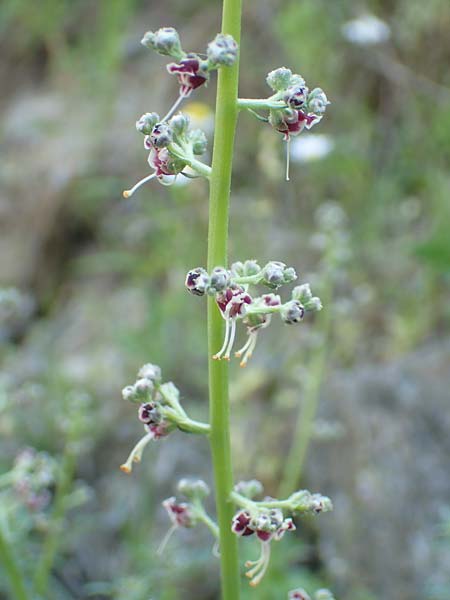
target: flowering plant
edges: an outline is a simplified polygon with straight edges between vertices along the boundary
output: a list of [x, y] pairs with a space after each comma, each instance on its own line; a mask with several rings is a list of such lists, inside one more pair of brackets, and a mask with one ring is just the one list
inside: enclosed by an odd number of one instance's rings
[[[227, 363], [233, 351], [238, 323], [243, 323], [247, 334], [246, 343], [234, 353], [244, 367], [253, 354], [259, 332], [270, 325], [276, 313], [284, 324], [299, 324], [307, 314], [322, 310], [322, 300], [313, 295], [308, 282], [295, 286], [285, 301], [276, 292], [283, 286], [294, 282], [298, 278], [295, 269], [280, 261], [270, 261], [262, 267], [253, 259], [227, 265], [228, 214], [234, 140], [238, 111], [247, 110], [283, 136], [289, 153], [289, 139], [321, 121], [329, 101], [321, 88], [310, 90], [301, 76], [284, 67], [275, 69], [266, 78], [274, 93], [267, 99], [239, 99], [237, 92], [241, 5], [240, 0], [224, 0], [222, 31], [207, 46], [206, 54], [184, 51], [178, 33], [171, 27], [164, 27], [155, 32], [147, 32], [142, 41], [145, 46], [174, 59], [167, 66], [168, 72], [176, 77], [179, 87], [178, 97], [163, 119], [155, 111], [144, 114], [136, 123], [137, 130], [144, 135], [144, 147], [149, 153], [148, 161], [153, 171], [124, 194], [128, 198], [147, 181], [155, 179], [166, 185], [174, 182], [178, 175], [206, 177], [210, 186], [208, 251], [207, 266], [189, 269], [184, 285], [192, 295], [207, 297], [209, 370], [209, 423], [201, 423], [190, 419], [181, 404], [179, 391], [172, 382], [162, 383], [161, 371], [157, 365], [147, 364], [142, 367], [135, 382], [123, 389], [123, 399], [138, 404], [138, 419], [143, 423], [146, 433], [138, 442], [121, 468], [126, 473], [130, 473], [134, 463], [140, 462], [145, 447], [153, 440], [157, 441], [176, 431], [207, 436], [210, 443], [214, 475], [217, 524], [207, 512], [203, 503], [210, 490], [203, 481], [183, 479], [177, 490], [186, 499], [168, 498], [162, 503], [172, 524], [159, 549], [161, 553], [173, 531], [181, 527], [190, 529], [201, 523], [206, 525], [216, 540], [216, 551], [221, 563], [221, 592], [223, 600], [240, 600], [240, 583], [237, 539], [252, 536], [259, 540], [261, 551], [259, 559], [245, 562], [250, 585], [257, 586], [268, 569], [272, 542], [282, 541], [286, 533], [296, 531], [295, 520], [305, 514], [318, 514], [332, 509], [330, 498], [303, 490], [293, 492], [284, 499], [265, 497], [261, 500], [254, 499], [262, 493], [262, 485], [256, 480], [244, 481], [234, 485], [231, 453]], [[200, 130], [192, 130], [187, 116], [177, 111], [183, 100], [210, 81], [211, 72], [219, 70], [213, 155], [211, 167], [197, 159], [206, 151], [206, 137]], [[291, 598], [301, 598], [301, 589], [289, 592]]]

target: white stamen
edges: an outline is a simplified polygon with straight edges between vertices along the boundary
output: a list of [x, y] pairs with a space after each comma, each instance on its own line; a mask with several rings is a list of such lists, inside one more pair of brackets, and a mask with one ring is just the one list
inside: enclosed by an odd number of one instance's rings
[[237, 351], [235, 353], [235, 357], [239, 358], [240, 357], [245, 353], [251, 343], [252, 339], [252, 333], [249, 333], [248, 336], [247, 340], [243, 347]]
[[257, 332], [255, 331], [250, 334], [251, 336], [251, 340], [248, 348], [240, 364], [241, 367], [245, 367], [248, 361], [252, 356], [256, 345], [257, 339]]
[[130, 453], [128, 458], [126, 462], [120, 466], [120, 469], [127, 474], [131, 473], [134, 461], [137, 463], [141, 461], [143, 451], [147, 444], [152, 440], [154, 436], [153, 432], [149, 432], [139, 440]]
[[228, 343], [229, 336], [230, 330], [230, 318], [226, 319], [226, 323], [225, 336], [222, 348], [213, 356], [213, 360], [217, 360], [221, 359], [222, 355], [225, 351], [227, 347]]
[[149, 181], [155, 177], [156, 177], [156, 173], [152, 173], [135, 184], [132, 188], [128, 190], [124, 190], [123, 195], [124, 198], [128, 198], [133, 195], [136, 190], [144, 184]]
[[261, 542], [262, 546], [261, 562], [260, 563], [261, 568], [258, 574], [252, 578], [249, 584], [253, 587], [257, 586], [260, 583], [266, 572], [270, 561], [270, 542]]
[[290, 159], [290, 137], [289, 135], [286, 141], [286, 181], [289, 181]]
[[167, 544], [175, 531], [178, 527], [179, 526], [175, 523], [174, 523], [167, 532], [164, 537], [159, 546], [157, 550], [157, 555], [161, 555], [164, 551]]
[[160, 122], [164, 122], [168, 120], [175, 112], [181, 103], [186, 97], [187, 96], [180, 94], [178, 98], [172, 106], [168, 112], [163, 118]]
[[236, 320], [232, 318], [231, 327], [231, 332], [229, 340], [229, 343], [226, 352], [223, 357], [224, 359], [229, 360], [234, 342], [235, 341], [236, 329]]

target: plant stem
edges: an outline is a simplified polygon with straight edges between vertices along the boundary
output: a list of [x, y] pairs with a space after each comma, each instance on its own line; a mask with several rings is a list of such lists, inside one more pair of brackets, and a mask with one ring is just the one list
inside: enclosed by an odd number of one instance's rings
[[[209, 399], [211, 432], [210, 440], [215, 486], [217, 515], [218, 519], [221, 568], [221, 587], [223, 600], [240, 600], [240, 583], [237, 538], [231, 531], [231, 523], [233, 515], [233, 505], [228, 499], [233, 486], [233, 479], [229, 420], [228, 367], [226, 362], [212, 360], [212, 356], [222, 344], [223, 334], [223, 320], [213, 298], [209, 297], [208, 302]], [[208, 271], [219, 265], [227, 266], [227, 254], [229, 205], [234, 139], [238, 112], [237, 104], [239, 67], [237, 62], [231, 67], [219, 69], [216, 106], [215, 131], [210, 189], [208, 243]], [[232, 35], [239, 45], [240, 39], [241, 13], [241, 0], [223, 0], [222, 33]]]
[[284, 468], [279, 491], [280, 496], [286, 496], [295, 490], [300, 480], [312, 435], [314, 422], [317, 413], [318, 401], [326, 363], [328, 343], [331, 321], [331, 311], [328, 307], [332, 292], [329, 280], [322, 295], [325, 307], [323, 312], [321, 325], [322, 341], [320, 348], [314, 354], [310, 367], [304, 393], [302, 408], [298, 413], [291, 447], [287, 459], [284, 463]]
[[18, 565], [12, 550], [12, 546], [7, 539], [1, 526], [0, 527], [0, 563], [6, 574], [14, 599], [15, 600], [29, 600], [29, 596], [26, 588], [24, 579]]
[[238, 98], [238, 108], [241, 109], [264, 110], [289, 108], [288, 107], [285, 102], [281, 100], [280, 101], [268, 99], [244, 99]]
[[59, 477], [55, 497], [53, 510], [49, 527], [49, 532], [43, 546], [35, 573], [34, 582], [35, 591], [38, 596], [43, 598], [47, 597], [48, 582], [51, 570], [53, 566], [62, 531], [66, 509], [66, 499], [73, 477], [75, 466], [75, 456], [70, 441], [66, 445], [60, 467]]

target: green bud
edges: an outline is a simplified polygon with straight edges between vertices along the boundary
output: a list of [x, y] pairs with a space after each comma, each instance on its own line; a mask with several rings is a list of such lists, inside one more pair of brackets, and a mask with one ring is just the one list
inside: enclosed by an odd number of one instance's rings
[[292, 291], [292, 299], [298, 301], [303, 304], [311, 300], [312, 294], [309, 283], [306, 283], [295, 287]]
[[245, 276], [251, 276], [256, 275], [261, 272], [261, 268], [257, 262], [256, 260], [246, 260], [243, 266], [244, 277]]
[[281, 91], [287, 89], [291, 84], [292, 72], [289, 68], [281, 67], [270, 72], [267, 76], [266, 80], [268, 85], [275, 91]]
[[140, 118], [136, 123], [136, 130], [146, 135], [150, 135], [153, 129], [160, 119], [158, 114], [153, 112], [154, 113], [146, 113], [140, 117]]
[[314, 600], [335, 600], [333, 595], [330, 590], [326, 589], [320, 589], [315, 592], [314, 596]]
[[178, 486], [178, 491], [190, 499], [197, 499], [202, 500], [207, 497], [210, 493], [210, 488], [203, 480], [197, 479], [184, 478], [179, 481]]
[[207, 145], [207, 139], [205, 134], [201, 129], [192, 130], [189, 134], [189, 140], [192, 146], [192, 150], [195, 155], [202, 155], [206, 151]]
[[178, 33], [173, 27], [164, 27], [155, 32], [147, 31], [141, 41], [142, 44], [147, 47], [154, 50], [162, 55], [174, 57], [178, 59], [182, 58], [184, 55], [181, 45]]
[[227, 34], [221, 34], [221, 33], [216, 36], [214, 40], [208, 44], [207, 51], [208, 60], [213, 66], [222, 65], [229, 66], [233, 65], [237, 58], [238, 50], [238, 45], [232, 36]]
[[181, 113], [179, 113], [171, 118], [169, 122], [171, 128], [172, 128], [174, 135], [179, 136], [184, 136], [186, 133], [189, 127], [190, 120], [189, 116]]
[[161, 381], [161, 376], [162, 376], [160, 367], [151, 363], [148, 363], [143, 365], [140, 369], [138, 373], [138, 379], [147, 379], [151, 381], [157, 386]]
[[247, 481], [242, 481], [235, 485], [234, 490], [241, 495], [251, 499], [255, 498], [263, 493], [263, 486], [261, 482], [255, 479]]

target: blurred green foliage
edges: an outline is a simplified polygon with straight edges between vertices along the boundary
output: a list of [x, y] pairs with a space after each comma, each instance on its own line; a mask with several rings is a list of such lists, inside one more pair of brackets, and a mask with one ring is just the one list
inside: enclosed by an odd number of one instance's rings
[[[1, 46], [6, 66], [2, 78], [8, 79], [16, 68], [37, 90], [44, 87], [63, 95], [64, 117], [47, 125], [46, 137], [61, 135], [61, 144], [69, 144], [76, 133], [93, 149], [87, 166], [65, 186], [52, 263], [42, 252], [43, 270], [54, 271], [32, 283], [38, 302], [35, 320], [26, 331], [3, 345], [4, 391], [1, 404], [2, 472], [8, 472], [17, 451], [27, 444], [50, 452], [60, 461], [64, 451], [68, 410], [80, 401], [86, 422], [76, 450], [78, 465], [74, 477], [92, 490], [84, 505], [69, 509], [70, 535], [63, 535], [52, 573], [54, 597], [134, 600], [217, 597], [215, 565], [208, 536], [185, 531], [172, 539], [166, 555], [157, 559], [154, 552], [167, 524], [157, 505], [171, 492], [172, 468], [178, 474], [195, 464], [199, 476], [210, 477], [206, 446], [200, 443], [190, 454], [183, 439], [170, 451], [168, 443], [148, 449], [142, 466], [128, 480], [117, 470], [138, 427], [133, 411], [121, 404], [120, 391], [141, 364], [152, 359], [180, 386], [194, 416], [205, 417], [206, 375], [204, 306], [185, 295], [182, 284], [187, 269], [205, 262], [208, 190], [202, 181], [168, 189], [152, 184], [130, 203], [120, 200], [120, 189], [147, 165], [133, 132], [134, 110], [161, 110], [175, 89], [165, 82], [163, 63], [139, 50], [138, 37], [146, 28], [175, 23], [194, 41], [216, 32], [219, 5], [171, 0], [162, 6], [136, 1], [4, 0], [0, 7]], [[281, 259], [295, 266], [302, 276], [318, 271], [319, 254], [311, 245], [316, 207], [330, 199], [339, 203], [347, 213], [351, 258], [336, 288], [337, 307], [329, 342], [330, 366], [389, 359], [449, 330], [450, 238], [449, 234], [450, 144], [449, 1], [373, 1], [277, 0], [259, 9], [256, 3], [247, 3], [242, 54], [242, 86], [246, 96], [267, 93], [263, 78], [270, 69], [284, 63], [325, 89], [333, 103], [319, 131], [333, 137], [335, 149], [321, 161], [293, 164], [290, 185], [283, 182], [282, 141], [248, 115], [240, 115], [231, 219], [230, 258]], [[276, 490], [282, 469], [279, 442], [287, 432], [283, 426], [266, 427], [267, 414], [289, 420], [297, 410], [305, 345], [314, 344], [314, 331], [281, 332], [278, 323], [262, 335], [253, 363], [244, 374], [232, 365], [237, 476], [261, 476], [269, 490]], [[309, 523], [293, 538], [275, 546], [270, 571], [258, 591], [245, 588], [244, 600], [285, 598], [287, 590], [300, 586], [310, 590], [335, 581], [323, 569], [316, 530]], [[381, 47], [355, 47], [343, 38], [340, 25], [367, 8], [390, 23], [392, 39]], [[16, 550], [29, 573], [45, 536], [41, 532], [17, 531]], [[354, 589], [337, 589], [337, 598], [372, 600], [378, 593], [363, 584]], [[214, 85], [198, 99], [212, 105]], [[148, 68], [161, 74], [161, 85], [148, 77]], [[251, 543], [244, 543], [241, 556], [252, 553]], [[130, 134], [121, 131], [124, 120], [129, 122]], [[0, 569], [0, 588], [6, 589]]]

